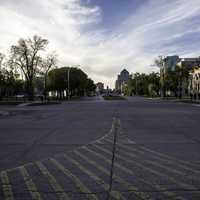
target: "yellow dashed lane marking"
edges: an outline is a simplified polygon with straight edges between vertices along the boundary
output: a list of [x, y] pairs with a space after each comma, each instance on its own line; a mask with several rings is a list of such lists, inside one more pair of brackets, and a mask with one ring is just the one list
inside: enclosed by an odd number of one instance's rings
[[36, 162], [36, 164], [42, 173], [47, 179], [55, 192], [59, 197], [60, 200], [66, 200], [70, 199], [69, 197], [65, 192], [61, 185], [57, 182], [55, 178], [48, 170], [44, 164], [40, 162]]
[[18, 168], [22, 176], [29, 191], [31, 195], [32, 199], [37, 200], [42, 200], [42, 198], [36, 187], [36, 186], [28, 173], [25, 167], [23, 166], [22, 166]]
[[85, 186], [86, 185], [82, 183], [78, 177], [73, 174], [66, 168], [60, 163], [55, 159], [52, 158], [50, 159], [53, 164], [67, 176], [74, 181], [76, 185], [81, 191], [81, 192], [85, 193], [87, 199], [94, 200], [98, 200], [98, 198], [95, 194], [91, 194], [93, 193]]
[[0, 174], [1, 182], [2, 182], [2, 186], [4, 198], [6, 200], [14, 200], [13, 196], [12, 187], [10, 183], [8, 175], [6, 171], [2, 171]]

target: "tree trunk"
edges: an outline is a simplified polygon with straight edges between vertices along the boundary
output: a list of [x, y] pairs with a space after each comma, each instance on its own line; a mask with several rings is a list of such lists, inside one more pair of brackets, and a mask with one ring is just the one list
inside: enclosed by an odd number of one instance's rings
[[27, 81], [27, 89], [28, 99], [29, 101], [33, 101], [34, 99], [34, 88], [32, 80], [31, 81]]
[[44, 96], [45, 102], [47, 99], [47, 88], [46, 90], [47, 84], [47, 75], [45, 75], [44, 80]]

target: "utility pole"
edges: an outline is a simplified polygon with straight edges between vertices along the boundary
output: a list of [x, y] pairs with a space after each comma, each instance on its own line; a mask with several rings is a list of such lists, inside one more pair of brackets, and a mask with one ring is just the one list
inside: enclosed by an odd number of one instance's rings
[[68, 68], [67, 75], [68, 79], [67, 77], [68, 85], [68, 89], [67, 87], [68, 91], [68, 100], [70, 100], [70, 68]]
[[158, 64], [160, 68], [160, 78], [161, 90], [160, 91], [162, 99], [165, 95], [165, 70], [164, 61], [164, 57], [163, 56], [159, 56], [159, 63]]
[[137, 75], [135, 76], [136, 84], [136, 95], [138, 95], [138, 84], [137, 79]]

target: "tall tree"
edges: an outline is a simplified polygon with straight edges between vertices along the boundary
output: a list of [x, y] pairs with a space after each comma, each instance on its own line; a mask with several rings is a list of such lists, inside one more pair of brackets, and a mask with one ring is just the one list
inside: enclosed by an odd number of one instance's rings
[[88, 92], [88, 93], [95, 90], [95, 86], [92, 80], [88, 78], [87, 74], [82, 71], [81, 69], [74, 67], [61, 67], [63, 68], [58, 68], [50, 70], [50, 72], [48, 74], [47, 82], [48, 90], [51, 91], [55, 91], [58, 95], [59, 93], [59, 97], [62, 98], [64, 97], [64, 91], [68, 92], [70, 93], [66, 95], [75, 96], [82, 96], [86, 93]]
[[47, 56], [46, 58], [42, 60], [41, 65], [41, 73], [44, 78], [44, 95], [46, 101], [47, 93], [47, 76], [51, 68], [55, 67], [57, 60], [57, 56], [53, 53], [48, 55]]
[[3, 67], [3, 63], [5, 55], [1, 53], [0, 54], [0, 101], [2, 97], [2, 93], [4, 82]]
[[165, 72], [164, 63], [164, 57], [162, 56], [160, 56], [154, 60], [154, 65], [158, 67], [160, 70], [160, 84], [161, 88], [160, 93], [161, 93], [161, 97], [165, 97], [166, 95], [166, 88], [165, 77], [166, 79], [165, 74], [166, 76]]
[[22, 71], [25, 77], [26, 81], [26, 86], [29, 99], [29, 100], [33, 100], [34, 96], [34, 79], [40, 69], [39, 68], [41, 62], [41, 58], [39, 54], [40, 51], [44, 51], [48, 43], [48, 40], [42, 38], [42, 37], [36, 35], [32, 37], [34, 38], [24, 39], [23, 38], [19, 40], [17, 45], [13, 45], [11, 48], [11, 53], [12, 57], [11, 57], [14, 64], [18, 66]]

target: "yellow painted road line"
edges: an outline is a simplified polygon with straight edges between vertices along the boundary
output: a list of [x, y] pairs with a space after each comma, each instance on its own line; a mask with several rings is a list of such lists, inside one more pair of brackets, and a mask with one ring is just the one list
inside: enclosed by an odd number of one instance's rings
[[[82, 165], [81, 163], [74, 159], [66, 155], [64, 155], [66, 159], [73, 163], [75, 165], [83, 172], [89, 176], [95, 181], [98, 183], [101, 183], [101, 187], [102, 187], [106, 190], [104, 191], [108, 191], [109, 187], [110, 186], [106, 183], [94, 173], [89, 170]], [[120, 192], [116, 191], [113, 190], [110, 194], [112, 197], [118, 200], [126, 200], [126, 199]]]
[[60, 170], [68, 177], [72, 180], [73, 180], [76, 185], [80, 190], [82, 192], [86, 194], [86, 198], [92, 200], [98, 200], [98, 198], [95, 194], [91, 194], [93, 193], [86, 187], [84, 183], [82, 183], [80, 179], [66, 168], [60, 163], [55, 159], [52, 158], [50, 159], [53, 164]]
[[[192, 169], [192, 168], [174, 161], [170, 159], [171, 160], [167, 159], [158, 157], [157, 155], [151, 154], [150, 156], [158, 160], [173, 164], [176, 166], [178, 166], [178, 167], [191, 172], [193, 173], [200, 174], [200, 171], [195, 169]], [[138, 153], [145, 154], [145, 152], [138, 149], [132, 148], [131, 148], [120, 143], [117, 143], [117, 145], [122, 147], [133, 152], [134, 151]], [[186, 175], [180, 171], [181, 170], [176, 170], [176, 173], [183, 175]], [[112, 141], [108, 139], [104, 139], [108, 142], [112, 143]], [[173, 170], [174, 171], [175, 171], [174, 167]], [[142, 148], [144, 147], [139, 147]], [[151, 162], [153, 162], [152, 160]]]
[[60, 200], [67, 200], [71, 199], [69, 197], [66, 193], [63, 188], [57, 181], [53, 175], [49, 172], [45, 165], [41, 162], [36, 162], [36, 164], [42, 173], [49, 182], [51, 186], [55, 192], [58, 196]]
[[[188, 190], [194, 190], [197, 192], [195, 193], [200, 193], [200, 191], [197, 190], [199, 189], [195, 187], [186, 183], [181, 182], [176, 180], [174, 177], [166, 175], [166, 174], [159, 172], [151, 168], [144, 166], [146, 165], [141, 164], [136, 161], [132, 160], [134, 159], [128, 160], [123, 157], [124, 156], [117, 155], [115, 156], [126, 162], [133, 163], [133, 164], [146, 170], [151, 172], [151, 173], [155, 174], [160, 177], [161, 177], [161, 176], [171, 180], [171, 181], [177, 185], [179, 185], [185, 189]], [[111, 151], [103, 149], [102, 149], [96, 145], [92, 145], [98, 148], [102, 151], [103, 151], [108, 154], [111, 154]], [[133, 158], [135, 158], [134, 156]]]
[[2, 187], [4, 198], [6, 200], [14, 200], [12, 189], [12, 186], [9, 180], [9, 179], [8, 175], [6, 171], [2, 171], [0, 174], [0, 178], [2, 183]]
[[42, 200], [42, 198], [36, 187], [36, 186], [28, 173], [25, 167], [23, 166], [22, 166], [18, 168], [24, 180], [29, 192], [30, 192], [32, 199], [37, 200]]
[[[177, 161], [183, 165], [181, 165], [179, 166], [186, 165], [185, 167], [188, 168], [189, 166], [192, 167], [200, 167], [200, 165], [193, 163], [183, 160], [176, 158], [160, 152], [155, 151], [149, 148], [142, 146], [140, 146], [138, 147], [153, 154], [161, 157], [167, 159], [167, 161], [169, 160], [173, 161], [177, 163]], [[122, 133], [121, 126], [121, 122], [119, 118], [118, 121], [120, 129], [120, 133]], [[135, 144], [138, 144], [132, 140], [129, 141], [131, 141]], [[200, 172], [200, 170], [196, 170], [194, 171], [198, 171], [199, 174]]]
[[[198, 182], [199, 178], [200, 177], [195, 176], [191, 177], [185, 176], [188, 174], [185, 172], [183, 172], [172, 167], [169, 167], [163, 164], [158, 163], [160, 162], [150, 160], [148, 159], [143, 159], [144, 162], [151, 164], [155, 166], [157, 166], [170, 172], [176, 174], [183, 176], [189, 179], [190, 180], [197, 180]], [[134, 153], [132, 153], [133, 152], [135, 151], [131, 149], [132, 148], [127, 147], [124, 145], [120, 143], [117, 143], [118, 146], [124, 148], [124, 149], [121, 149], [119, 150], [122, 152], [127, 155], [129, 154], [129, 157], [131, 154], [131, 158], [132, 157], [139, 158], [137, 157], [139, 156]], [[129, 152], [131, 151], [131, 153], [132, 154], [129, 153], [126, 151], [123, 150], [125, 149], [127, 150], [129, 150]], [[193, 172], [191, 169], [189, 170]]]
[[[151, 153], [153, 153], [159, 156], [164, 157], [167, 159], [169, 159], [180, 162], [182, 164], [189, 165], [187, 166], [194, 167], [200, 167], [200, 165], [186, 161], [178, 159], [162, 153], [152, 150], [146, 147], [141, 146], [140, 148]], [[200, 174], [200, 171], [198, 171], [199, 172]]]
[[[138, 177], [139, 180], [144, 183], [152, 187], [155, 187], [156, 189], [157, 190], [163, 192], [163, 194], [173, 199], [175, 198], [177, 200], [187, 200], [184, 198], [179, 196], [179, 198], [175, 193], [168, 191], [167, 190], [167, 189], [159, 185], [152, 185], [152, 183], [142, 178]], [[123, 166], [118, 163], [117, 163], [114, 165], [123, 171], [131, 175], [135, 176], [135, 173], [131, 170]], [[87, 148], [88, 151], [92, 153], [101, 158], [107, 162], [110, 163], [110, 160], [109, 160], [104, 156]], [[95, 146], [97, 147], [95, 148], [98, 148], [103, 151], [101, 148], [96, 145], [92, 145]], [[109, 155], [111, 155], [111, 152], [109, 152]]]
[[[118, 176], [114, 175], [114, 179], [118, 180], [120, 183], [124, 185], [127, 189], [128, 190], [132, 191], [132, 193], [133, 193], [141, 199], [145, 200], [147, 199], [151, 200], [152, 199], [149, 195], [145, 193], [140, 191], [137, 187], [130, 184], [130, 183]], [[111, 160], [110, 160], [106, 158], [102, 155], [97, 153], [86, 147], [84, 149], [91, 153], [95, 154], [95, 155], [104, 159], [107, 163], [111, 164]], [[95, 163], [95, 167], [96, 167], [100, 170], [107, 174], [108, 175], [110, 175], [110, 172], [104, 168], [100, 166], [99, 165], [99, 164], [94, 161], [89, 161], [89, 159], [86, 161], [93, 163], [91, 162]], [[119, 166], [116, 162], [115, 165], [116, 166], [120, 167]], [[86, 160], [86, 156], [83, 155], [83, 154], [81, 155], [85, 157]], [[81, 154], [80, 151], [79, 154]]]
[[113, 118], [111, 128], [107, 134], [100, 138], [90, 143], [91, 144], [95, 143], [97, 140], [98, 142], [103, 144], [103, 140], [111, 135], [112, 135], [112, 133], [114, 129], [114, 124], [115, 124], [117, 120], [114, 116]]

